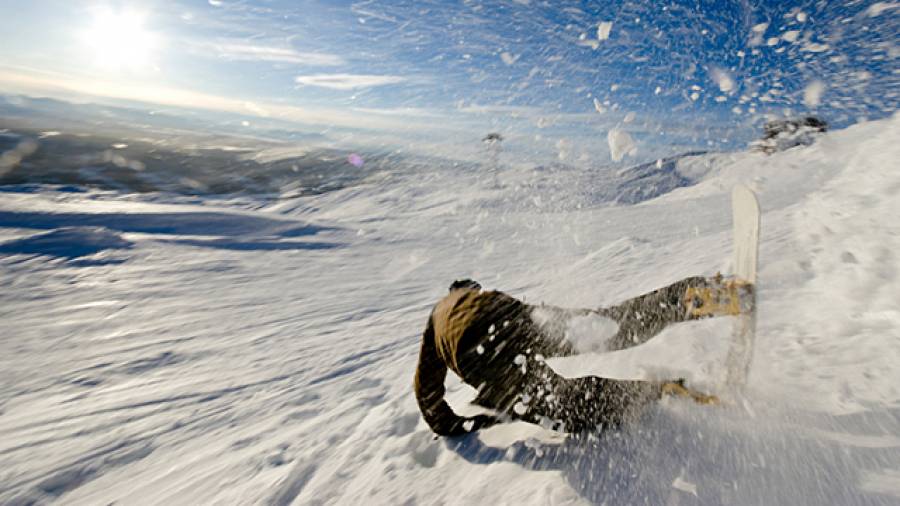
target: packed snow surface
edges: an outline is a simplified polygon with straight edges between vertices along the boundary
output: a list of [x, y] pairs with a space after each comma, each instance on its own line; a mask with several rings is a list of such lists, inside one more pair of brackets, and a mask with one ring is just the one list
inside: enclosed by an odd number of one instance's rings
[[[812, 144], [769, 155], [753, 152], [696, 156], [710, 163], [680, 176], [692, 180], [635, 204], [590, 198], [605, 191], [594, 177], [570, 178], [578, 184], [550, 184], [566, 175], [516, 168], [485, 175], [473, 169], [437, 167], [310, 196], [253, 202], [41, 188], [0, 193], [0, 311], [4, 327], [0, 345], [0, 504], [520, 504], [835, 505], [900, 503], [900, 190], [900, 116], [828, 133]], [[730, 271], [730, 190], [739, 181], [757, 190], [763, 211], [757, 347], [746, 394], [714, 408], [668, 398], [627, 430], [595, 437], [564, 437], [524, 423], [503, 424], [459, 439], [434, 438], [419, 414], [411, 388], [422, 331], [432, 305], [456, 278], [469, 277], [528, 301], [575, 307], [604, 306], [692, 275]], [[590, 369], [621, 378], [684, 377], [694, 388], [719, 393], [731, 324], [724, 318], [676, 325], [642, 347], [593, 356]], [[450, 377], [447, 396], [457, 411], [472, 414], [472, 390]], [[600, 340], [604, 326], [582, 321], [579, 339], [595, 325]]]

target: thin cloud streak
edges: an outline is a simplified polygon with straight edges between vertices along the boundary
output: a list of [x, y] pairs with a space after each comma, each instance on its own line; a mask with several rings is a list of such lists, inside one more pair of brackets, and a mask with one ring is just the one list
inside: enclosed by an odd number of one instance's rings
[[416, 121], [414, 116], [404, 116], [390, 113], [382, 114], [342, 109], [319, 108], [315, 109], [221, 96], [179, 88], [95, 80], [87, 77], [56, 73], [35, 72], [23, 68], [0, 66], [0, 92], [15, 92], [36, 96], [54, 96], [64, 99], [85, 96], [106, 99], [139, 101], [143, 103], [240, 114], [287, 121], [300, 124], [370, 130], [419, 131], [455, 131], [449, 124], [436, 125], [430, 121]]
[[340, 66], [346, 63], [344, 59], [338, 55], [328, 53], [312, 52], [302, 52], [289, 48], [266, 45], [259, 45], [231, 42], [215, 44], [207, 44], [207, 50], [219, 58], [234, 61], [257, 61], [283, 63], [311, 66]]
[[318, 75], [296, 76], [295, 81], [298, 85], [305, 86], [312, 86], [340, 90], [350, 90], [396, 84], [406, 81], [405, 77], [388, 75], [368, 75], [346, 74], [316, 74]]

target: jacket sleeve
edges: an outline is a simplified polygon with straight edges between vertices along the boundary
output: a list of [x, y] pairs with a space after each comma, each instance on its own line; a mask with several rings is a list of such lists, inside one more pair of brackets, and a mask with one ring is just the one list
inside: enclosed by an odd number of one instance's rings
[[417, 402], [425, 421], [436, 434], [446, 436], [461, 435], [477, 428], [472, 426], [466, 427], [468, 419], [456, 415], [445, 401], [444, 396], [445, 392], [444, 383], [447, 371], [447, 366], [437, 354], [433, 323], [429, 317], [428, 325], [423, 335], [418, 365], [415, 376], [414, 385]]

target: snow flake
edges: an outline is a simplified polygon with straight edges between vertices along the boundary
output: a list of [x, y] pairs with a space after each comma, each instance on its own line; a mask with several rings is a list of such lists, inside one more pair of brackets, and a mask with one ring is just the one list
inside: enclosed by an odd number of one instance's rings
[[606, 21], [599, 23], [597, 30], [597, 39], [602, 41], [603, 40], [607, 40], [609, 37], [613, 23], [610, 21]]
[[525, 363], [526, 359], [526, 358], [523, 354], [518, 354], [514, 359], [514, 363], [517, 365], [521, 365]]
[[483, 354], [485, 350], [483, 346], [479, 344], [476, 348], [476, 352], [480, 355], [482, 355]]
[[874, 17], [878, 16], [884, 12], [895, 8], [900, 7], [900, 3], [894, 2], [876, 2], [869, 7], [866, 11], [866, 14], [870, 17]]
[[802, 50], [809, 52], [817, 53], [822, 52], [828, 51], [831, 47], [827, 44], [823, 44], [811, 42], [808, 42], [803, 46]]
[[711, 76], [718, 86], [722, 93], [729, 93], [733, 91], [735, 87], [735, 82], [731, 75], [726, 71], [720, 68], [713, 67], [711, 70]]
[[512, 65], [517, 61], [519, 57], [515, 56], [508, 52], [502, 52], [500, 56], [502, 61], [507, 65]]
[[696, 484], [691, 483], [682, 479], [681, 477], [677, 477], [672, 483], [672, 487], [683, 492], [689, 493], [697, 497], [697, 488]]
[[513, 411], [520, 416], [525, 414], [527, 411], [527, 406], [521, 402], [517, 402], [513, 407]]
[[488, 333], [491, 334], [495, 333], [495, 331], [496, 329], [494, 324], [491, 324], [488, 330]]
[[791, 30], [786, 32], [780, 37], [786, 42], [793, 43], [798, 40], [800, 34], [800, 30]]
[[819, 105], [821, 101], [821, 98], [825, 90], [826, 86], [821, 80], [816, 80], [809, 83], [805, 88], [803, 98], [804, 104], [808, 107], [815, 107]]
[[633, 138], [626, 132], [613, 128], [608, 133], [608, 143], [612, 160], [617, 162], [622, 160], [626, 156], [633, 156], [637, 151]]

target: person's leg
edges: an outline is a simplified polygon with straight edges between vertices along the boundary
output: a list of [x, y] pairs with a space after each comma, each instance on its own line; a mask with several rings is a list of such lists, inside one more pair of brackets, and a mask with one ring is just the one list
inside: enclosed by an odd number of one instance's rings
[[486, 340], [473, 351], [462, 356], [466, 376], [464, 380], [479, 391], [472, 403], [505, 413], [512, 419], [525, 421], [556, 430], [573, 433], [594, 430], [599, 426], [612, 427], [636, 418], [645, 406], [665, 394], [691, 397], [698, 403], [715, 403], [717, 399], [689, 390], [678, 382], [640, 381], [617, 380], [590, 376], [581, 378], [567, 379], [557, 374], [546, 363], [546, 357], [527, 345], [528, 341], [511, 336], [506, 339]]
[[609, 340], [608, 347], [610, 352], [642, 344], [663, 330], [669, 324], [698, 318], [690, 313], [685, 296], [689, 288], [700, 288], [709, 286], [709, 279], [702, 277], [690, 277], [663, 288], [625, 301], [613, 307], [599, 309], [598, 313], [613, 319], [618, 323], [619, 329], [615, 336]]
[[617, 380], [590, 376], [581, 378], [567, 379], [555, 374], [547, 364], [528, 364], [534, 368], [534, 373], [522, 387], [522, 393], [507, 411], [510, 417], [558, 430], [571, 433], [595, 430], [604, 427], [615, 427], [627, 421], [635, 419], [646, 405], [660, 398], [663, 392], [663, 383], [657, 382]]

